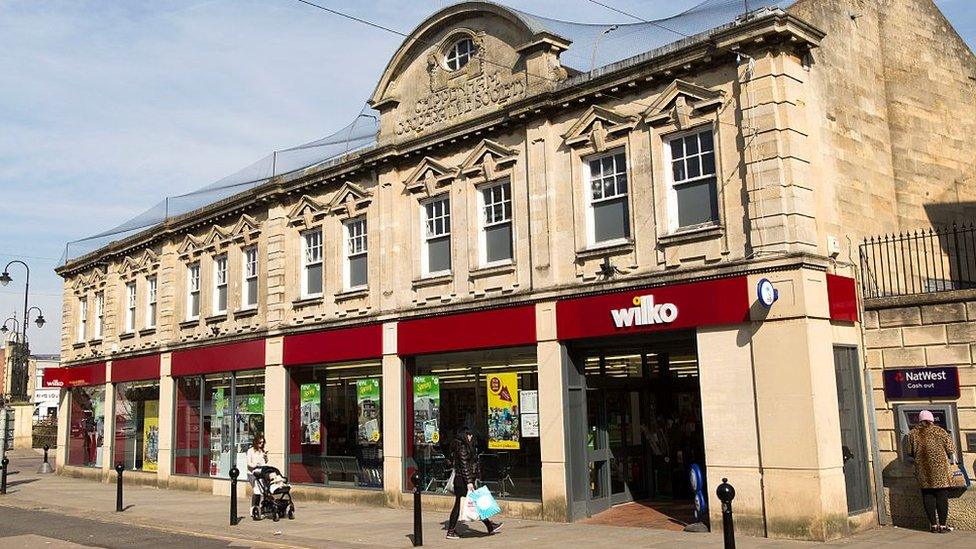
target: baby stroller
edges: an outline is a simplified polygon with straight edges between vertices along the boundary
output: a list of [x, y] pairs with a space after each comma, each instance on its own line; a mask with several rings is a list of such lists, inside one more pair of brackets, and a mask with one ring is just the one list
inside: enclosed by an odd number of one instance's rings
[[279, 469], [271, 466], [264, 466], [253, 469], [254, 477], [261, 489], [260, 502], [256, 510], [252, 511], [256, 520], [268, 515], [276, 522], [282, 517], [286, 516], [290, 519], [294, 519], [294, 505], [290, 493], [290, 486], [287, 478], [282, 475]]

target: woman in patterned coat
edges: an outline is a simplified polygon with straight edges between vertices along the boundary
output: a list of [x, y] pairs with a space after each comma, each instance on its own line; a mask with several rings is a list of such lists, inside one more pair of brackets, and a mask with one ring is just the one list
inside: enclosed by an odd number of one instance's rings
[[911, 453], [915, 461], [915, 473], [921, 489], [924, 507], [929, 520], [931, 533], [946, 533], [952, 530], [947, 524], [948, 500], [948, 490], [950, 486], [950, 461], [954, 461], [954, 451], [951, 438], [945, 430], [934, 424], [934, 416], [930, 411], [926, 410], [919, 413], [919, 421], [909, 434]]

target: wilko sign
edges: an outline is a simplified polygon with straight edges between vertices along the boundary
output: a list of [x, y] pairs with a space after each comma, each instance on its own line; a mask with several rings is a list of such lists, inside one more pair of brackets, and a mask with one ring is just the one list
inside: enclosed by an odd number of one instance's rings
[[887, 400], [900, 400], [942, 398], [959, 398], [960, 394], [958, 372], [957, 367], [940, 367], [936, 368], [894, 369], [883, 371], [883, 375], [885, 395]]
[[693, 328], [702, 326], [733, 325], [749, 321], [750, 287], [745, 276], [734, 277], [658, 287], [637, 292], [633, 290], [595, 295], [558, 301], [556, 306], [557, 335], [560, 340], [571, 340], [632, 333]]
[[69, 388], [79, 386], [98, 385], [106, 383], [105, 368], [105, 363], [100, 362], [98, 363], [92, 363], [80, 366], [68, 367], [44, 368], [42, 387]]
[[678, 317], [678, 307], [672, 303], [663, 303], [655, 304], [653, 295], [635, 296], [632, 301], [634, 306], [629, 308], [611, 310], [614, 325], [618, 328], [656, 324], [667, 324], [672, 322]]

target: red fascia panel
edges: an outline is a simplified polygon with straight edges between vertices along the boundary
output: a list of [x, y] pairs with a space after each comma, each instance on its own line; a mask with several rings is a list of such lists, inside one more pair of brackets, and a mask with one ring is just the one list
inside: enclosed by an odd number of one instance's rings
[[44, 375], [43, 382], [45, 387], [56, 387], [67, 388], [83, 386], [100, 385], [105, 383], [106, 379], [105, 370], [105, 362], [98, 362], [83, 365], [70, 367], [48, 368], [44, 369]]
[[827, 273], [826, 278], [829, 308], [829, 315], [831, 320], [854, 323], [858, 322], [859, 318], [855, 279]]
[[265, 339], [257, 339], [248, 341], [183, 350], [173, 352], [171, 370], [173, 376], [184, 376], [211, 373], [259, 369], [265, 369]]
[[360, 360], [382, 357], [382, 324], [370, 324], [362, 326], [304, 333], [284, 337], [283, 361], [286, 366]]
[[[664, 331], [714, 325], [738, 324], [749, 321], [750, 298], [747, 277], [735, 277], [644, 289], [639, 289], [558, 301], [556, 306], [557, 324], [557, 337], [561, 340], [569, 340], [625, 334]], [[671, 322], [661, 322], [638, 325], [634, 316], [630, 326], [617, 327], [612, 311], [618, 309], [630, 314], [629, 310], [636, 307], [635, 298], [651, 295], [654, 306], [673, 304], [678, 310]]]
[[113, 361], [111, 369], [111, 379], [112, 383], [121, 382], [159, 379], [160, 375], [160, 354], [152, 354], [143, 356]]
[[418, 319], [399, 322], [397, 330], [397, 350], [399, 355], [406, 356], [442, 352], [528, 345], [536, 343], [536, 321], [534, 304], [514, 307], [488, 310]]

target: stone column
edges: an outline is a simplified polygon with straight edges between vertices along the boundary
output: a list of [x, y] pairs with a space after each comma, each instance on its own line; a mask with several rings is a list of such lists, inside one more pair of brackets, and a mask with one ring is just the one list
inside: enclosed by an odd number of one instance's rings
[[[286, 462], [288, 439], [288, 420], [287, 416], [289, 385], [287, 371], [283, 365], [283, 337], [279, 336], [266, 339], [265, 399], [264, 418], [266, 447], [270, 465], [278, 468], [287, 474]], [[239, 469], [245, 470], [239, 465]]]
[[566, 380], [563, 375], [563, 351], [556, 335], [555, 301], [536, 304], [537, 360], [538, 367], [540, 442], [542, 469], [542, 491], [543, 515], [546, 520], [565, 521], [569, 519], [567, 452], [566, 444], [565, 405]]
[[103, 481], [109, 481], [114, 479], [115, 471], [114, 453], [115, 439], [115, 387], [111, 380], [112, 361], [106, 361], [105, 372], [106, 381], [105, 385], [103, 409], [104, 417], [103, 428], [102, 469]]
[[[829, 318], [825, 274], [807, 269], [765, 274], [779, 290], [779, 299], [768, 311], [758, 305], [752, 308], [753, 328], [751, 338], [755, 377], [758, 427], [767, 530], [769, 537], [826, 540], [849, 534], [845, 479], [843, 471], [836, 383], [833, 360], [833, 336]], [[755, 288], [760, 275], [749, 276], [749, 289]]]
[[13, 448], [18, 449], [31, 449], [33, 446], [33, 439], [32, 435], [33, 427], [33, 414], [35, 407], [32, 401], [12, 403], [14, 424]]
[[727, 477], [736, 490], [736, 497], [733, 503], [736, 531], [750, 535], [765, 536], [764, 509], [756, 417], [750, 323], [738, 326], [697, 329], [697, 342], [704, 443], [705, 447], [708, 506], [712, 529], [721, 530], [721, 506], [714, 489]]
[[163, 353], [160, 357], [160, 380], [158, 418], [158, 426], [159, 430], [158, 441], [157, 482], [159, 486], [166, 486], [170, 477], [173, 473], [173, 464], [174, 428], [176, 416], [175, 401], [175, 381], [171, 375], [171, 353]]
[[383, 425], [382, 431], [384, 462], [383, 468], [384, 482], [384, 489], [387, 504], [394, 507], [399, 506], [405, 486], [404, 478], [403, 459], [405, 442], [404, 423], [404, 368], [402, 360], [397, 354], [397, 322], [388, 322], [383, 325], [382, 390], [382, 403]]
[[60, 473], [67, 461], [67, 457], [70, 433], [70, 423], [71, 399], [70, 390], [62, 388], [59, 393], [58, 422], [57, 438], [55, 451], [54, 453], [56, 470]]

